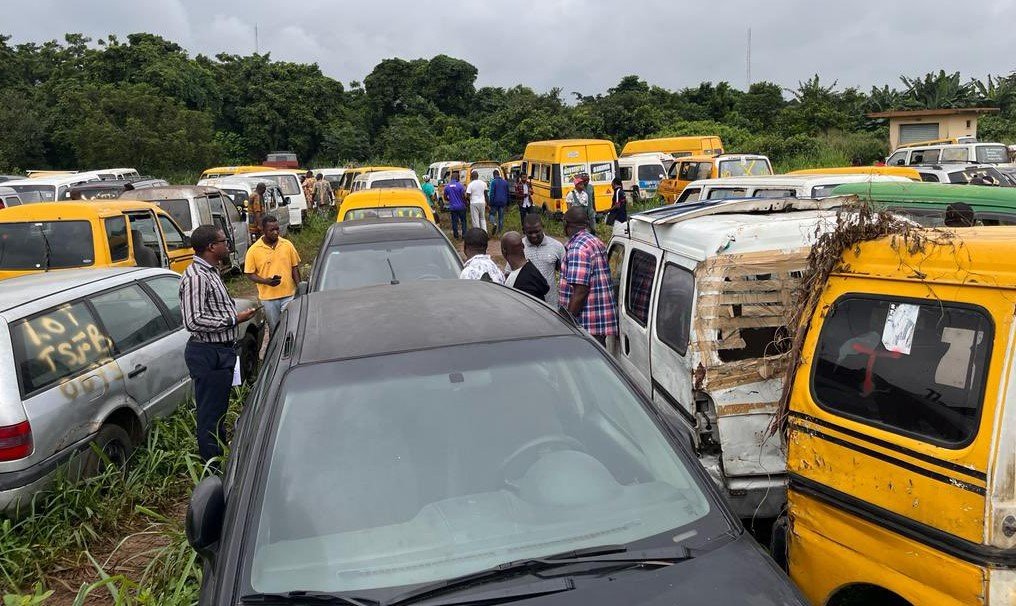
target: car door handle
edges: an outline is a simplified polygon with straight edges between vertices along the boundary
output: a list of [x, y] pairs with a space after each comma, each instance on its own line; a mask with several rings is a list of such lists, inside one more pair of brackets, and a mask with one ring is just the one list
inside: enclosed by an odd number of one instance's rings
[[147, 367], [139, 364], [140, 365], [136, 365], [134, 369], [127, 373], [127, 378], [133, 378], [147, 371]]
[[630, 351], [630, 346], [629, 339], [627, 335], [623, 335], [623, 347], [624, 353], [625, 355], [629, 355]]

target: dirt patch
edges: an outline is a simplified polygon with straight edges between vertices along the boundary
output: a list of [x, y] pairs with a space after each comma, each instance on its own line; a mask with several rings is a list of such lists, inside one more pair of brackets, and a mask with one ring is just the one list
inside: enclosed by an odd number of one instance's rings
[[[177, 531], [182, 528], [189, 495], [181, 495], [161, 512], [169, 522], [152, 522], [138, 521], [124, 528], [122, 535], [104, 540], [90, 546], [89, 551], [106, 575], [115, 576], [120, 575], [138, 581], [157, 552], [170, 544], [169, 531]], [[96, 568], [83, 552], [69, 557], [45, 576], [45, 585], [55, 593], [44, 603], [48, 606], [71, 606], [82, 588], [102, 579]], [[113, 600], [108, 590], [101, 588], [92, 592], [83, 603], [88, 606], [112, 605]]]

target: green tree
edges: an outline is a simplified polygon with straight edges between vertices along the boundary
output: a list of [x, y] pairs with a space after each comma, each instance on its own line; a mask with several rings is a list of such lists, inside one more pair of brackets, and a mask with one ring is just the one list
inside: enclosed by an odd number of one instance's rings
[[734, 110], [742, 118], [748, 128], [758, 131], [775, 128], [778, 115], [786, 104], [782, 87], [773, 83], [763, 81], [752, 83], [747, 92], [739, 97], [734, 105]]
[[936, 73], [928, 73], [921, 77], [900, 76], [900, 80], [906, 88], [904, 95], [909, 107], [934, 109], [941, 108], [954, 108], [971, 106], [975, 101], [974, 87], [969, 83], [962, 83], [959, 71], [948, 75], [943, 69]]

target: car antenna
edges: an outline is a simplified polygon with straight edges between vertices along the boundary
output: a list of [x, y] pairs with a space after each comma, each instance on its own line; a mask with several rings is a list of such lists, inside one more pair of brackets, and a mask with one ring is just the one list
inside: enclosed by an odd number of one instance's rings
[[400, 283], [396, 276], [393, 266], [390, 260], [390, 258], [386, 257], [386, 261], [389, 267], [391, 274], [392, 278], [390, 284], [395, 285]]

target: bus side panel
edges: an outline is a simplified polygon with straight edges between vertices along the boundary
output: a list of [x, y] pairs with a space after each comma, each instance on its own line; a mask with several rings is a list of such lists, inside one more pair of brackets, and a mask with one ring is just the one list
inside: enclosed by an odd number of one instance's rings
[[792, 512], [789, 540], [789, 575], [813, 605], [826, 604], [838, 590], [857, 584], [868, 584], [890, 590], [913, 604], [934, 604], [938, 606], [952, 606], [983, 604], [987, 577], [986, 571], [978, 566], [946, 555], [925, 545], [790, 489], [787, 501]]

